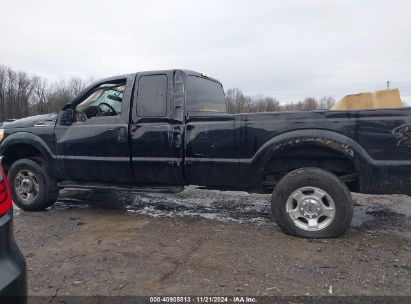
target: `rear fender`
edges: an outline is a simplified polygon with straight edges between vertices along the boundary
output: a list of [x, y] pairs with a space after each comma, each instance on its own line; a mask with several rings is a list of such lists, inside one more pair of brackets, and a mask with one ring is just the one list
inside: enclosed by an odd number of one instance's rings
[[347, 136], [334, 132], [323, 130], [311, 129], [309, 130], [299, 130], [283, 133], [267, 141], [257, 152], [253, 160], [253, 166], [258, 168], [258, 172], [261, 181], [263, 179], [265, 170], [266, 167], [275, 156], [279, 153], [287, 150], [311, 145], [323, 147], [336, 151], [347, 157], [354, 165], [358, 173], [361, 172], [361, 168], [367, 165], [373, 165], [373, 160], [372, 159], [362, 146]]

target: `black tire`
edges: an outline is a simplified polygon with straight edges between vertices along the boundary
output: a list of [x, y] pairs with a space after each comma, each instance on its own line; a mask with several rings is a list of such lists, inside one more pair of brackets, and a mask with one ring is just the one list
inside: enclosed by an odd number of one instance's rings
[[[57, 181], [50, 175], [45, 164], [41, 158], [34, 158], [32, 159], [21, 159], [12, 164], [12, 165], [8, 172], [8, 177], [10, 185], [10, 188], [14, 203], [21, 209], [27, 211], [41, 211], [54, 204], [57, 199], [58, 195]], [[27, 201], [25, 200], [17, 194], [16, 183], [16, 176], [23, 171], [28, 171], [33, 174], [35, 180], [38, 186], [38, 191], [32, 201]]]
[[[274, 219], [280, 228], [286, 233], [295, 236], [307, 238], [335, 238], [340, 236], [346, 232], [350, 225], [353, 214], [353, 204], [351, 194], [346, 185], [334, 174], [328, 171], [318, 168], [300, 168], [291, 172], [281, 179], [275, 188], [272, 194], [272, 211]], [[326, 192], [333, 201], [335, 213], [329, 217], [329, 224], [323, 228], [315, 231], [308, 231], [309, 228], [303, 229], [296, 224], [307, 220], [303, 217], [299, 217], [297, 221], [293, 220], [287, 211], [287, 202], [292, 194], [299, 189], [305, 187], [313, 187]], [[300, 210], [301, 206], [297, 200], [290, 199], [291, 204], [295, 204], [294, 210]], [[318, 222], [322, 217], [318, 217]], [[325, 220], [328, 217], [324, 216]]]

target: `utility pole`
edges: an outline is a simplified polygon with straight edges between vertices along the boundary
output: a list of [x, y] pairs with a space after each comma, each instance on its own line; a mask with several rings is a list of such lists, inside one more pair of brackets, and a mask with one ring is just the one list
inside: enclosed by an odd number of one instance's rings
[[386, 84], [388, 90], [390, 87], [391, 81], [387, 81]]

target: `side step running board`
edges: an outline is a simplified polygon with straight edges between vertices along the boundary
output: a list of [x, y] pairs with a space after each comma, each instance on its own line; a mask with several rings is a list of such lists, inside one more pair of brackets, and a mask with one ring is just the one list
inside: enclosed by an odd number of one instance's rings
[[138, 187], [140, 186], [126, 185], [107, 184], [91, 183], [79, 183], [72, 181], [63, 181], [58, 184], [59, 189], [69, 188], [82, 189], [98, 189], [117, 190], [135, 192], [144, 192], [167, 193], [178, 193], [184, 191], [184, 186], [172, 186], [168, 187], [164, 186], [165, 187], [155, 186], [144, 186]]

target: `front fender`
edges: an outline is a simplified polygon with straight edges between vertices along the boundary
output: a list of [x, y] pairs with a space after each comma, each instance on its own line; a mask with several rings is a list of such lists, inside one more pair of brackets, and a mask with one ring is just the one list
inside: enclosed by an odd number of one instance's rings
[[56, 156], [52, 152], [45, 141], [41, 138], [33, 133], [27, 132], [18, 132], [9, 135], [1, 142], [0, 149], [0, 155], [6, 156], [8, 149], [17, 144], [25, 144], [30, 145], [37, 149], [42, 155], [44, 159], [47, 163], [52, 163], [56, 160]]

